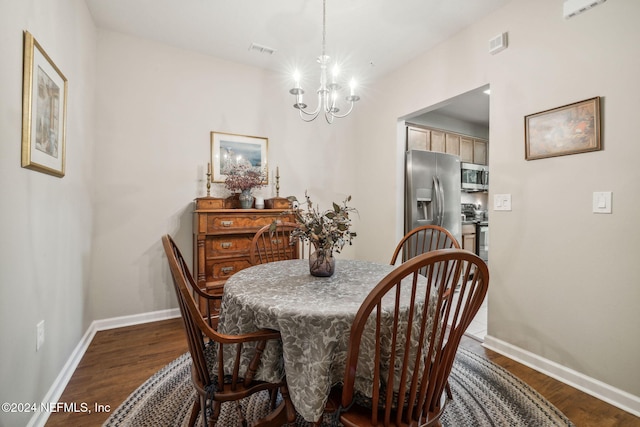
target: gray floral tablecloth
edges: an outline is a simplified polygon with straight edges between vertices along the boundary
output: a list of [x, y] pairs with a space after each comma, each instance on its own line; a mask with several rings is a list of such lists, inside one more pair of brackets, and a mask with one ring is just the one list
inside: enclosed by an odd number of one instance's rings
[[[357, 260], [340, 260], [336, 261], [336, 271], [332, 277], [326, 278], [313, 277], [309, 273], [308, 260], [283, 261], [259, 265], [240, 271], [229, 278], [224, 287], [219, 332], [229, 334], [249, 333], [259, 328], [268, 328], [280, 331], [283, 345], [268, 345], [263, 356], [263, 364], [256, 375], [258, 379], [269, 381], [280, 381], [285, 371], [291, 398], [296, 409], [307, 421], [316, 421], [321, 417], [331, 386], [341, 381], [344, 373], [349, 334], [354, 317], [367, 295], [394, 266]], [[365, 391], [371, 387], [366, 381], [360, 385]], [[365, 379], [370, 376], [365, 372], [373, 367], [363, 366]], [[244, 362], [248, 362], [249, 354]]]

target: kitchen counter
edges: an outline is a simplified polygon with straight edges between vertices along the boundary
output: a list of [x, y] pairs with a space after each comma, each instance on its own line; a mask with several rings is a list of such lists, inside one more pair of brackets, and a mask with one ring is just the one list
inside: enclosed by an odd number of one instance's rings
[[475, 220], [462, 220], [462, 225], [471, 225], [475, 224], [482, 225], [488, 225], [488, 220], [477, 220], [473, 219]]

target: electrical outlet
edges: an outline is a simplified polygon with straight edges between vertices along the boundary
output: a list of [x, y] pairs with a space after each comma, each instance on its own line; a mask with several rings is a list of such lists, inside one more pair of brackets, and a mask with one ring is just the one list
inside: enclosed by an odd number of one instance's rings
[[37, 337], [36, 344], [36, 351], [39, 351], [45, 340], [44, 320], [41, 320], [36, 326], [36, 333]]

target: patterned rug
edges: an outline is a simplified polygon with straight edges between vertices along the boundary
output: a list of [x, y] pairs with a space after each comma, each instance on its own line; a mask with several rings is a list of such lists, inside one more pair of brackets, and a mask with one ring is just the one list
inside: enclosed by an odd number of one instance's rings
[[[501, 367], [465, 349], [460, 347], [449, 379], [454, 399], [448, 405], [441, 420], [444, 427], [481, 427], [488, 426], [541, 427], [574, 426], [563, 414], [536, 391]], [[123, 404], [119, 406], [105, 423], [104, 427], [128, 426], [133, 427], [152, 426], [185, 427], [196, 393], [191, 384], [190, 371], [190, 357], [188, 352], [172, 362], [159, 371], [132, 393]], [[243, 403], [243, 412], [258, 417], [264, 412], [264, 404], [267, 396], [258, 396]], [[237, 425], [236, 411], [224, 406], [217, 426], [225, 427]], [[296, 422], [295, 426], [307, 426], [301, 419]], [[248, 419], [254, 418], [247, 414]]]

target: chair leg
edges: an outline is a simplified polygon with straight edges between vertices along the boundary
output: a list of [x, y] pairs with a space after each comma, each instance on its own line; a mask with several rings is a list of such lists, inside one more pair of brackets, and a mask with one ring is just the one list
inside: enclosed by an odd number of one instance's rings
[[282, 401], [267, 417], [263, 418], [254, 424], [254, 427], [280, 427], [289, 424], [294, 423], [297, 415], [289, 396], [288, 389], [285, 387], [281, 387], [280, 391], [282, 395]]
[[213, 408], [208, 421], [208, 426], [211, 427], [215, 427], [219, 417], [221, 408], [221, 402], [217, 401], [213, 401], [212, 404]]
[[212, 424], [210, 418], [208, 421], [207, 412], [207, 400], [205, 396], [201, 395], [200, 394], [199, 401], [200, 413], [201, 415], [202, 423], [201, 423], [203, 427], [208, 427]]
[[282, 386], [280, 389], [285, 406], [286, 418], [289, 423], [293, 423], [296, 420], [297, 414], [289, 395], [288, 389], [286, 386]]
[[190, 415], [188, 425], [190, 427], [195, 427], [196, 422], [201, 408], [200, 399], [196, 398], [193, 404], [193, 406]]
[[241, 405], [239, 401], [235, 402], [237, 416], [238, 418], [238, 426], [246, 427], [248, 425], [245, 417], [242, 411]]

